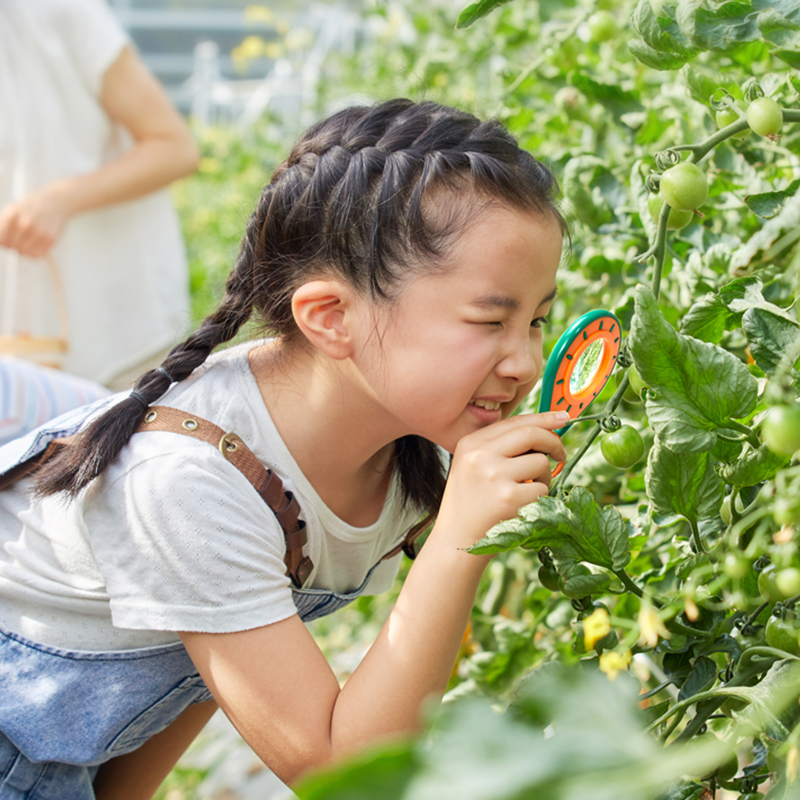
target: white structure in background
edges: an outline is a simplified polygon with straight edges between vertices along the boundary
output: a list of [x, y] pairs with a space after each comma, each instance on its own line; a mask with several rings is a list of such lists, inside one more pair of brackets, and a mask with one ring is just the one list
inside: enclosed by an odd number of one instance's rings
[[345, 6], [314, 3], [302, 7], [298, 2], [283, 18], [292, 27], [310, 32], [309, 46], [273, 60], [259, 59], [257, 66], [263, 63], [266, 74], [254, 78], [251, 64], [250, 76], [238, 78], [231, 56], [212, 37], [225, 35], [228, 42], [254, 35], [280, 42], [279, 33], [267, 22], [249, 19], [244, 9], [175, 9], [167, 7], [137, 7], [129, 0], [110, 0], [122, 23], [135, 39], [154, 33], [174, 32], [174, 39], [193, 35], [197, 40], [193, 54], [173, 52], [150, 53], [141, 47], [143, 59], [167, 87], [174, 101], [185, 112], [191, 113], [195, 125], [201, 127], [223, 123], [246, 127], [268, 112], [277, 120], [284, 120], [290, 134], [310, 124], [312, 108], [316, 101], [318, 84], [326, 61], [333, 53], [352, 54], [360, 37], [365, 33], [361, 17]]

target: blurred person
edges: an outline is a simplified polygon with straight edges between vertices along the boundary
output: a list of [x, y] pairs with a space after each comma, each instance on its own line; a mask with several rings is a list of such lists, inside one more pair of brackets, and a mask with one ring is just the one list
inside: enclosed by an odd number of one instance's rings
[[49, 336], [58, 335], [57, 300], [44, 257], [51, 255], [62, 275], [68, 318], [69, 350], [62, 365], [65, 371], [121, 389], [151, 364], [157, 364], [189, 324], [188, 269], [178, 220], [164, 186], [195, 171], [199, 155], [187, 127], [155, 78], [147, 70], [105, 0], [4, 0], [0, 5], [0, 304], [0, 332]]

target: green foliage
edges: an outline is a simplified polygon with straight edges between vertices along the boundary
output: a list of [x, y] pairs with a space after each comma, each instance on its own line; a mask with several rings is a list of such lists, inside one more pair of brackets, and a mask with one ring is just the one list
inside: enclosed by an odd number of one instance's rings
[[[445, 707], [428, 740], [401, 742], [308, 780], [304, 797], [498, 798], [700, 798], [719, 788], [713, 773], [737, 749], [746, 765], [724, 788], [747, 797], [768, 786], [770, 800], [798, 795], [796, 771], [800, 750], [797, 662], [787, 650], [769, 647], [763, 635], [775, 604], [762, 605], [757, 572], [770, 562], [782, 570], [798, 568], [800, 472], [797, 456], [776, 454], [762, 444], [764, 418], [771, 406], [794, 407], [800, 398], [800, 326], [796, 308], [800, 271], [800, 81], [786, 65], [800, 66], [800, 6], [793, 0], [708, 0], [704, 2], [556, 0], [472, 3], [458, 17], [449, 3], [409, 0], [401, 4], [378, 4], [363, 13], [370, 32], [353, 56], [328, 63], [319, 106], [400, 96], [445, 102], [501, 119], [522, 144], [557, 172], [572, 233], [545, 342], [546, 356], [562, 331], [583, 312], [603, 306], [617, 313], [626, 334], [616, 383], [608, 383], [590, 412], [602, 420], [573, 425], [563, 438], [571, 456], [547, 497], [489, 531], [474, 551], [498, 554], [487, 569]], [[270, 140], [215, 133], [204, 144], [204, 155], [223, 166], [183, 185], [182, 214], [195, 270], [199, 298], [228, 271], [247, 214], [277, 152]], [[668, 208], [652, 217], [648, 204], [664, 171], [679, 161], [697, 164], [708, 179], [708, 199], [685, 227], [667, 232]], [[602, 459], [598, 436], [623, 422], [641, 433], [648, 456], [620, 472]], [[345, 631], [372, 632], [387, 606], [365, 601], [324, 623], [326, 654], [347, 647]], [[776, 142], [748, 131], [743, 109], [761, 93], [783, 108], [783, 124]], [[585, 644], [598, 599], [608, 608], [608, 625], [619, 641], [600, 655]], [[617, 36], [593, 38], [588, 19], [612, 7], [621, 25]], [[632, 362], [641, 378], [643, 402], [628, 402], [626, 365]], [[736, 119], [720, 129], [716, 112], [737, 107]]]

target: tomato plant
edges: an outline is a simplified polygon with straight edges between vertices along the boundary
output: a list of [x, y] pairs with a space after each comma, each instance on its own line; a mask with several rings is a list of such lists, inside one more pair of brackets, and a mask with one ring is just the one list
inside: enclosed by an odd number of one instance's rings
[[[392, 786], [393, 797], [477, 796], [496, 798], [594, 796], [696, 800], [721, 794], [782, 800], [798, 789], [800, 674], [789, 649], [771, 647], [765, 635], [773, 607], [791, 605], [800, 559], [800, 467], [793, 412], [800, 407], [800, 327], [796, 302], [800, 285], [800, 48], [797, 3], [630, 1], [624, 3], [484, 1], [467, 4], [456, 21], [451, 4], [410, 0], [404, 4], [378, 3], [366, 13], [369, 33], [351, 54], [327, 66], [319, 102], [406, 96], [446, 102], [499, 118], [532, 154], [548, 162], [559, 177], [572, 236], [544, 344], [546, 358], [558, 337], [583, 311], [611, 308], [622, 324], [622, 346], [616, 371], [586, 417], [563, 435], [570, 457], [545, 498], [488, 532], [475, 551], [494, 554], [472, 615], [472, 651], [458, 663], [432, 743], [407, 743], [337, 777], [352, 796]], [[603, 457], [619, 423], [639, 433], [644, 456], [619, 470]], [[773, 120], [754, 119], [765, 95], [780, 107], [780, 141]], [[617, 32], [592, 31], [592, 15], [613, 9]], [[774, 600], [761, 597], [758, 577], [775, 574]], [[595, 601], [608, 608], [607, 632], [592, 615]], [[744, 767], [731, 776], [735, 748]], [[617, 644], [596, 647], [599, 633]]]

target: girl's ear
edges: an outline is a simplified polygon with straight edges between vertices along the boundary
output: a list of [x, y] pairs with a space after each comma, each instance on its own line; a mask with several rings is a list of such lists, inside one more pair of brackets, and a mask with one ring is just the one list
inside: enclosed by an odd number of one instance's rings
[[293, 316], [298, 327], [313, 345], [332, 358], [343, 359], [350, 357], [354, 348], [354, 326], [357, 320], [356, 308], [358, 296], [350, 287], [338, 280], [315, 280], [304, 284], [295, 291], [292, 298]]

